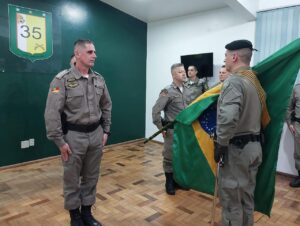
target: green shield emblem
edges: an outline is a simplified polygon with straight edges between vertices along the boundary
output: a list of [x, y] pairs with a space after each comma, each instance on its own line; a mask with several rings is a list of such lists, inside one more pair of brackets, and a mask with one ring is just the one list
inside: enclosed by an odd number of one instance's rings
[[52, 26], [52, 14], [48, 12], [27, 8], [9, 4], [8, 6], [9, 20], [9, 31], [10, 35], [9, 40], [9, 48], [12, 53], [20, 57], [29, 59], [29, 60], [33, 61], [46, 59], [51, 57], [53, 53]]

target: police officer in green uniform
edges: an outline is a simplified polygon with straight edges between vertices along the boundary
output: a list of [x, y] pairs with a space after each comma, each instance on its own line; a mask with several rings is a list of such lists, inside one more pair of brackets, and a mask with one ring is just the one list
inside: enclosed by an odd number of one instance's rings
[[290, 130], [294, 136], [294, 152], [295, 166], [298, 171], [298, 175], [294, 180], [290, 182], [290, 186], [293, 187], [300, 187], [300, 84], [296, 84], [294, 88], [292, 94], [288, 108], [286, 117], [288, 126]]
[[256, 76], [249, 66], [251, 59], [253, 50], [251, 41], [246, 40], [237, 40], [226, 45], [225, 62], [226, 68], [231, 74], [229, 78], [225, 81], [218, 100], [217, 111], [217, 121], [215, 151], [215, 162], [221, 162], [225, 165], [219, 169], [219, 195], [222, 208], [222, 226], [249, 226], [253, 225], [254, 200], [254, 191], [256, 183], [256, 176], [258, 168], [262, 161], [262, 152], [260, 140], [261, 122], [262, 111], [265, 105], [265, 94]]
[[[168, 86], [161, 91], [159, 96], [155, 104], [152, 109], [152, 115], [153, 123], [160, 129], [169, 122], [173, 122], [178, 113], [182, 111], [188, 104], [188, 96], [186, 95], [187, 87], [183, 84], [186, 80], [186, 75], [184, 65], [180, 63], [171, 65], [171, 72], [173, 80], [172, 84]], [[173, 128], [169, 128], [167, 131], [163, 131], [162, 134], [164, 139], [163, 160], [163, 167], [165, 174], [166, 178], [166, 182], [165, 186], [167, 194], [171, 195], [175, 195], [175, 183], [173, 179], [172, 153], [173, 133]], [[164, 118], [161, 117], [161, 112], [164, 112]]]
[[60, 151], [63, 164], [64, 173], [63, 177], [64, 191], [64, 205], [65, 209], [69, 210], [71, 219], [71, 226], [101, 226], [101, 223], [92, 216], [91, 207], [95, 202], [96, 188], [98, 180], [100, 163], [102, 155], [102, 150], [107, 140], [110, 133], [111, 115], [112, 102], [104, 79], [101, 75], [91, 69], [94, 65], [96, 57], [96, 52], [93, 42], [89, 40], [76, 40], [74, 47], [74, 52], [77, 63], [70, 68], [59, 73], [51, 82], [46, 105], [45, 114], [45, 120], [48, 139], [52, 140], [56, 144]]
[[191, 65], [188, 68], [188, 78], [185, 84], [186, 84], [187, 87], [188, 103], [189, 104], [199, 96], [207, 90], [207, 88], [204, 80], [197, 77], [198, 71], [196, 67], [197, 66]]

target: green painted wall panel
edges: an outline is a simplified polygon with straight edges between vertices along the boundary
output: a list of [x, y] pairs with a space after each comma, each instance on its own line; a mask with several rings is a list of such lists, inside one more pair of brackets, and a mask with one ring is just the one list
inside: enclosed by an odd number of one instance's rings
[[[8, 165], [42, 158], [59, 154], [58, 150], [46, 137], [44, 121], [44, 109], [50, 81], [60, 71], [69, 66], [69, 58], [72, 53], [74, 41], [79, 38], [88, 38], [95, 42], [97, 53], [97, 59], [94, 69], [104, 76], [113, 101], [112, 122], [112, 134], [109, 140], [109, 144], [121, 142], [144, 137], [145, 129], [145, 99], [146, 77], [146, 50], [147, 24], [136, 19], [97, 0], [82, 0], [70, 1], [48, 0], [41, 1], [35, 0], [1, 0], [0, 5], [0, 76], [1, 80], [0, 87], [0, 137], [1, 151], [0, 166]], [[17, 57], [9, 51], [8, 4], [11, 4], [51, 12], [53, 19], [53, 56], [46, 60], [33, 62]], [[77, 21], [67, 16], [66, 5], [69, 5], [68, 10], [72, 7], [78, 7], [83, 13], [77, 16], [81, 18], [85, 15], [86, 20]], [[30, 139], [35, 138], [35, 146], [21, 150], [21, 141]]]

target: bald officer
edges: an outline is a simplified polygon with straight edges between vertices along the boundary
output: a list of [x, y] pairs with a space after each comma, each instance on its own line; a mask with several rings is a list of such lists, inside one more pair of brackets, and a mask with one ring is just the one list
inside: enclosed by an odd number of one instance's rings
[[96, 201], [95, 197], [103, 146], [106, 144], [110, 131], [112, 102], [104, 79], [100, 74], [91, 70], [94, 65], [96, 57], [96, 52], [93, 42], [89, 40], [76, 40], [74, 47], [74, 52], [76, 60], [76, 64], [69, 69], [61, 72], [51, 82], [46, 105], [45, 117], [47, 137], [55, 143], [60, 151], [62, 159], [64, 172], [63, 178], [64, 188], [64, 205], [65, 209], [69, 210], [71, 219], [71, 226], [101, 226], [101, 223], [94, 218], [91, 213], [91, 207]]
[[295, 166], [298, 172], [298, 176], [292, 181], [290, 182], [290, 186], [293, 187], [300, 187], [300, 84], [296, 84], [294, 88], [292, 94], [288, 108], [286, 119], [290, 130], [294, 136], [294, 152]]
[[202, 79], [200, 79], [197, 77], [198, 71], [196, 67], [197, 66], [191, 65], [188, 68], [188, 79], [186, 82], [188, 99], [188, 104], [189, 104], [199, 96], [207, 90], [205, 86], [205, 81]]
[[256, 76], [249, 66], [251, 60], [253, 48], [251, 42], [247, 40], [237, 40], [226, 45], [225, 62], [226, 68], [232, 75], [225, 81], [218, 100], [217, 111], [217, 126], [216, 130], [217, 140], [215, 144], [215, 161], [219, 163], [220, 159], [224, 162], [224, 166], [220, 168], [219, 175], [219, 191], [220, 201], [222, 208], [222, 226], [253, 226], [254, 198], [254, 191], [256, 183], [256, 176], [258, 168], [262, 161], [262, 152], [260, 140], [261, 120], [262, 110], [265, 105], [265, 94]]
[[[171, 85], [168, 86], [161, 91], [159, 96], [155, 104], [152, 109], [152, 116], [153, 122], [160, 130], [163, 126], [163, 125], [169, 122], [173, 122], [178, 113], [182, 111], [188, 105], [188, 101], [186, 93], [187, 89], [184, 83], [186, 80], [186, 75], [184, 65], [180, 63], [176, 63], [171, 66], [171, 72], [173, 81]], [[172, 153], [173, 133], [173, 128], [171, 128], [166, 131], [163, 131], [162, 134], [164, 139], [163, 162], [163, 168], [165, 173], [166, 181], [165, 186], [167, 194], [171, 195], [175, 195], [175, 183], [173, 179]], [[164, 112], [164, 120], [161, 116], [161, 112]]]

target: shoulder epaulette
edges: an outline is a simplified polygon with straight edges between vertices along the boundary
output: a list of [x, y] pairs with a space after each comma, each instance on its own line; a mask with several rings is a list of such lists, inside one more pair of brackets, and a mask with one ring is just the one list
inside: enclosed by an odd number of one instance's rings
[[66, 69], [62, 71], [56, 75], [56, 78], [61, 79], [70, 71], [70, 69]]
[[101, 77], [101, 74], [95, 71], [92, 72], [96, 74], [96, 75], [100, 75]]
[[96, 75], [100, 77], [100, 78], [104, 80], [104, 77], [99, 73], [95, 71], [91, 71]]

